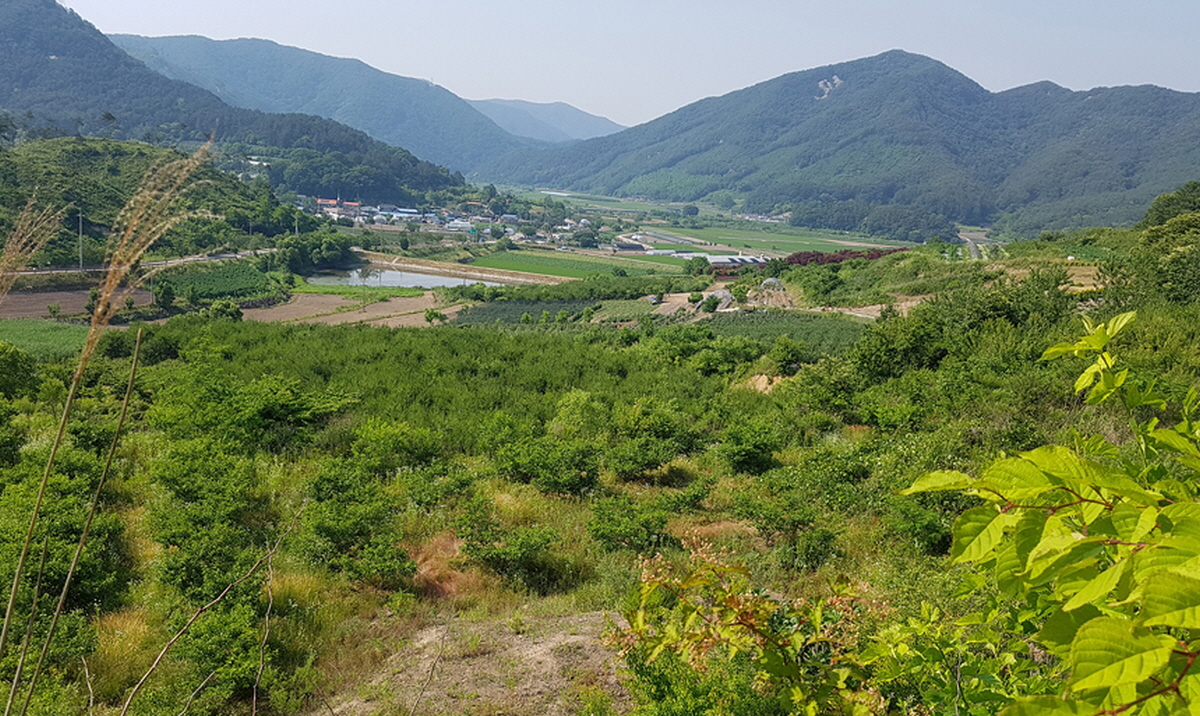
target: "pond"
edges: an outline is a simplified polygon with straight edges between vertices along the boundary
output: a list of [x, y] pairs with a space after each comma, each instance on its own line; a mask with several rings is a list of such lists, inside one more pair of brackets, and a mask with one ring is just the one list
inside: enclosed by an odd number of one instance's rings
[[483, 283], [488, 286], [499, 286], [504, 285], [499, 283], [474, 281], [468, 278], [435, 275], [412, 271], [403, 271], [392, 269], [365, 268], [349, 271], [320, 273], [307, 279], [309, 283], [317, 285], [425, 288], [429, 289]]

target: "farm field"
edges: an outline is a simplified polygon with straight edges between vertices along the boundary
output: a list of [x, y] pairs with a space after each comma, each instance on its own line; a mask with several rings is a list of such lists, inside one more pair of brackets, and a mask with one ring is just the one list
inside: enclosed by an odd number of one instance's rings
[[895, 242], [880, 241], [861, 236], [854, 236], [832, 232], [824, 232], [786, 227], [772, 226], [776, 231], [764, 231], [749, 229], [719, 228], [693, 229], [670, 229], [654, 228], [656, 232], [711, 242], [718, 247], [728, 247], [735, 250], [771, 253], [785, 255], [800, 251], [835, 251], [850, 247], [891, 247], [901, 245]]
[[769, 310], [740, 313], [720, 313], [713, 316], [707, 324], [715, 336], [739, 336], [769, 344], [781, 335], [802, 343], [815, 354], [841, 355], [860, 338], [872, 321], [840, 315], [801, 313], [778, 310]]
[[338, 296], [348, 299], [358, 301], [366, 300], [377, 301], [392, 298], [410, 298], [422, 296], [427, 292], [423, 289], [419, 288], [380, 286], [353, 286], [319, 285], [303, 281], [294, 286], [289, 290], [294, 294], [305, 294]]
[[14, 318], [12, 319], [0, 319], [0, 340], [9, 343], [41, 360], [59, 360], [78, 354], [85, 340], [88, 330], [87, 326], [60, 323], [49, 321], [26, 318]]
[[478, 259], [471, 265], [481, 267], [574, 278], [583, 278], [593, 274], [611, 274], [614, 268], [621, 268], [630, 276], [648, 275], [654, 273], [681, 273], [678, 267], [656, 262], [657, 266], [646, 266], [647, 261], [620, 257], [609, 258], [577, 254], [563, 254], [547, 251], [523, 250], [495, 254]]

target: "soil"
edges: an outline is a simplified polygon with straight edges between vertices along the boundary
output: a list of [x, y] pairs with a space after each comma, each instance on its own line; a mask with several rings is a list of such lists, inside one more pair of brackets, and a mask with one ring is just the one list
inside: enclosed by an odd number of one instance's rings
[[524, 716], [567, 716], [579, 712], [585, 695], [605, 692], [618, 713], [627, 713], [631, 702], [617, 675], [617, 656], [600, 642], [610, 620], [602, 611], [562, 617], [531, 617], [519, 612], [506, 619], [473, 622], [457, 619], [419, 630], [386, 661], [378, 671], [345, 692], [328, 697], [309, 711], [309, 716], [374, 716], [382, 714]]
[[[83, 314], [89, 298], [89, 290], [65, 290], [61, 291], [35, 292], [31, 291], [12, 291], [0, 303], [0, 318], [50, 318], [49, 305], [58, 303], [61, 315]], [[149, 291], [138, 290], [132, 293], [136, 307], [152, 304], [153, 297]]]
[[363, 251], [359, 254], [369, 261], [371, 265], [378, 268], [407, 269], [418, 272], [469, 280], [510, 284], [543, 284], [554, 285], [577, 280], [570, 278], [499, 269], [480, 267], [469, 265], [402, 257], [374, 252]]
[[[425, 309], [439, 307], [433, 292], [428, 292], [422, 296], [410, 298], [394, 298], [364, 305], [360, 302], [334, 295], [310, 294], [293, 294], [292, 301], [267, 308], [244, 310], [245, 319], [268, 322], [295, 322], [329, 324], [360, 323], [370, 325], [392, 327], [430, 325], [425, 320]], [[457, 314], [459, 306], [438, 309], [450, 319]]]

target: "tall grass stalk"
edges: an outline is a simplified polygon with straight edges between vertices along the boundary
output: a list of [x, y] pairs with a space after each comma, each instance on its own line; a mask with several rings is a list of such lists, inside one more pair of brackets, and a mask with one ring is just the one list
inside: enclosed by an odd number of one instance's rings
[[[90, 530], [105, 486], [109, 477], [128, 413], [137, 374], [144, 331], [139, 329], [136, 338], [129, 378], [119, 418], [102, 473], [94, 490], [88, 513], [78, 541], [42, 646], [36, 666], [30, 680], [29, 690], [21, 714], [24, 716], [27, 712], [34, 689], [39, 679], [48, 654], [59, 619], [65, 607], [71, 585], [90, 534]], [[19, 671], [24, 662], [24, 653], [18, 666]]]
[[54, 237], [62, 223], [66, 210], [62, 209], [56, 212], [49, 209], [36, 210], [36, 195], [31, 197], [17, 219], [0, 255], [0, 303], [1, 305], [17, 279], [19, 272], [27, 268], [31, 259], [39, 251]]
[[101, 336], [117, 310], [118, 302], [140, 285], [140, 280], [127, 281], [147, 249], [175, 225], [191, 215], [181, 209], [179, 202], [192, 175], [204, 162], [211, 144], [206, 144], [192, 156], [152, 167], [147, 173], [138, 189], [118, 216], [118, 231], [111, 241], [105, 262], [106, 270], [83, 349], [64, 404], [57, 430], [30, 515], [28, 528], [15, 569], [0, 635], [0, 659], [4, 654], [10, 634], [16, 601], [50, 477], [65, 435], [67, 423], [86, 367], [97, 347]]
[[[34, 590], [27, 627], [22, 643], [22, 649], [14, 675], [12, 684], [6, 702], [4, 716], [10, 716], [16, 695], [19, 690], [23, 667], [28, 651], [36, 619], [40, 599], [42, 575], [49, 548], [49, 535], [43, 542], [43, 546], [38, 575]], [[32, 685], [30, 685], [30, 695], [32, 692]]]

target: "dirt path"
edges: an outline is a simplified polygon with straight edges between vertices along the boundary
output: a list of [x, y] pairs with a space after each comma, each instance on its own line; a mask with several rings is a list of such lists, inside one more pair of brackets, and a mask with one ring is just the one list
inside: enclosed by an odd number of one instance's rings
[[628, 696], [617, 679], [617, 658], [600, 642], [608, 620], [601, 612], [559, 617], [530, 617], [519, 613], [506, 619], [472, 622], [457, 620], [420, 630], [384, 663], [376, 675], [360, 682], [351, 693], [336, 694], [308, 712], [309, 716], [373, 716], [377, 714], [458, 715], [463, 714], [519, 716], [567, 716], [578, 712], [583, 694], [607, 692], [620, 713], [628, 710]]

